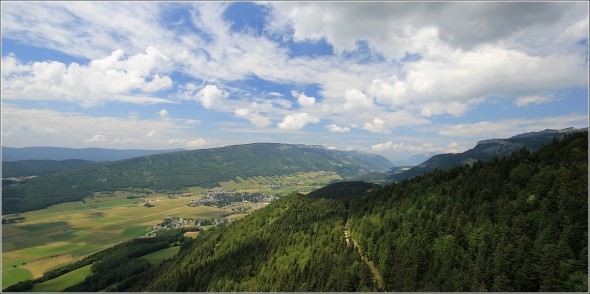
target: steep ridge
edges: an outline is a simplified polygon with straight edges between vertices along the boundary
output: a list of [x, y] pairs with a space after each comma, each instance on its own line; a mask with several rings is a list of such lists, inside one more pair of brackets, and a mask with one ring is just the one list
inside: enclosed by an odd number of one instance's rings
[[498, 156], [506, 156], [520, 149], [525, 148], [531, 151], [539, 150], [543, 145], [551, 143], [554, 138], [561, 139], [564, 135], [575, 132], [583, 131], [587, 131], [587, 127], [583, 129], [568, 128], [560, 130], [547, 129], [543, 131], [520, 134], [507, 139], [491, 139], [479, 141], [475, 147], [462, 153], [452, 154], [439, 154], [408, 170], [403, 172], [389, 175], [388, 178], [394, 181], [399, 181], [423, 174], [438, 168], [443, 169], [466, 164], [471, 164], [479, 160], [485, 161]]
[[[3, 214], [37, 209], [63, 202], [79, 200], [96, 191], [104, 191], [128, 188], [149, 188], [157, 190], [174, 190], [192, 186], [201, 186], [208, 187], [217, 186], [219, 182], [234, 179], [239, 176], [243, 177], [285, 175], [297, 172], [322, 171], [332, 171], [344, 178], [351, 178], [371, 171], [388, 169], [392, 165], [384, 157], [359, 153], [342, 153], [322, 148], [299, 145], [268, 143], [257, 143], [216, 148], [176, 152], [140, 157], [112, 162], [104, 162], [85, 167], [59, 171], [42, 175], [18, 184], [4, 187], [3, 194]], [[376, 157], [381, 164], [372, 164]]]

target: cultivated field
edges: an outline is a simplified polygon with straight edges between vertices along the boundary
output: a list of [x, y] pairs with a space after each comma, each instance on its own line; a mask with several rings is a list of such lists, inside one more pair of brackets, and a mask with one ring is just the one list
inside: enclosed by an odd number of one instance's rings
[[234, 180], [219, 183], [222, 188], [236, 190], [240, 192], [249, 192], [253, 193], [257, 192], [269, 195], [281, 194], [285, 194], [293, 192], [299, 192], [305, 194], [328, 184], [334, 180], [341, 180], [342, 178], [337, 174], [333, 172], [319, 171], [314, 171], [316, 172], [296, 173], [289, 175], [264, 177], [258, 176], [245, 179], [238, 177]]
[[46, 271], [82, 258], [112, 245], [144, 235], [150, 231], [148, 227], [157, 224], [167, 217], [194, 218], [220, 218], [221, 214], [229, 212], [225, 210], [206, 206], [188, 207], [189, 197], [170, 199], [164, 195], [153, 194], [145, 199], [154, 201], [154, 208], [132, 204], [140, 199], [125, 199], [131, 192], [117, 192], [108, 196], [103, 195], [85, 199], [86, 203], [76, 202], [61, 204], [44, 209], [20, 214], [26, 218], [24, 222], [3, 225], [2, 252], [2, 289], [19, 281], [42, 276]]
[[[25, 222], [2, 225], [2, 289], [19, 281], [40, 277], [47, 271], [75, 261], [118, 243], [145, 235], [150, 231], [149, 227], [157, 224], [170, 217], [201, 219], [221, 218], [238, 219], [262, 205], [253, 203], [241, 203], [229, 206], [224, 209], [206, 206], [187, 207], [191, 198], [199, 197], [206, 189], [199, 187], [191, 187], [185, 190], [193, 196], [170, 199], [167, 195], [155, 193], [149, 189], [97, 193], [81, 201], [60, 204], [39, 210], [19, 214], [25, 218]], [[255, 177], [244, 179], [238, 177], [235, 181], [221, 182], [220, 186], [225, 189], [232, 189], [242, 192], [256, 192], [268, 195], [283, 195], [294, 191], [307, 193], [341, 178], [335, 172], [318, 172], [298, 173], [287, 176]], [[147, 207], [136, 204], [141, 198], [127, 199], [132, 196], [146, 196], [144, 201], [149, 201], [155, 207]], [[231, 210], [240, 207], [247, 208], [245, 213], [231, 214]]]

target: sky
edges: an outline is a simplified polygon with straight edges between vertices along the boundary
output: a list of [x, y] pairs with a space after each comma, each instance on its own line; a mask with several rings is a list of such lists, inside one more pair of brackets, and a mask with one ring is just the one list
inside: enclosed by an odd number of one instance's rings
[[474, 147], [479, 140], [508, 137], [525, 132], [588, 126], [588, 2], [574, 2], [266, 2], [1, 2], [2, 62], [1, 67], [2, 145], [11, 147], [48, 146], [81, 148], [92, 147], [123, 149], [199, 149], [257, 142], [269, 142], [322, 145], [330, 149], [363, 151], [383, 155], [394, 162], [415, 154], [461, 152]]

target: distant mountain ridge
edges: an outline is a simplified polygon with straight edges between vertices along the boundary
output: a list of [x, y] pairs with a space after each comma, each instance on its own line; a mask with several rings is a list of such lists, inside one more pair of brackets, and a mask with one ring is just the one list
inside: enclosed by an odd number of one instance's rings
[[465, 164], [470, 164], [479, 160], [485, 161], [495, 157], [506, 156], [517, 150], [524, 148], [534, 151], [538, 150], [544, 145], [551, 143], [554, 138], [561, 139], [567, 134], [575, 132], [585, 131], [589, 128], [576, 129], [571, 127], [560, 130], [548, 129], [537, 132], [530, 132], [516, 135], [506, 139], [490, 139], [479, 141], [475, 147], [462, 153], [450, 154], [442, 154], [436, 155], [414, 167], [404, 172], [389, 175], [388, 179], [395, 181], [399, 181], [424, 174], [438, 168], [444, 169]]
[[92, 161], [78, 159], [69, 159], [60, 161], [52, 160], [31, 160], [9, 161], [2, 161], [2, 178], [37, 175], [49, 172], [71, 168], [86, 166], [96, 162]]
[[403, 160], [398, 160], [394, 162], [393, 163], [397, 166], [414, 166], [419, 164], [427, 160], [433, 156], [439, 154], [437, 153], [419, 153], [421, 154], [416, 154], [409, 157]]
[[385, 157], [352, 151], [338, 151], [321, 148], [287, 144], [271, 143], [254, 143], [216, 148], [184, 151], [145, 156], [111, 162], [103, 162], [83, 167], [58, 171], [45, 174], [16, 185], [6, 186], [3, 191], [3, 213], [10, 213], [37, 209], [62, 202], [81, 200], [92, 192], [122, 189], [133, 187], [160, 190], [172, 190], [195, 186], [213, 187], [222, 181], [232, 180], [238, 177], [270, 176], [292, 174], [298, 172], [323, 171], [333, 171], [347, 180], [374, 171], [387, 171], [393, 166]]
[[95, 148], [79, 148], [51, 147], [29, 147], [17, 148], [2, 146], [2, 161], [37, 160], [58, 160], [79, 159], [93, 161], [112, 161], [126, 159], [143, 156], [180, 151], [183, 151], [187, 149], [152, 150], [134, 149], [117, 149]]

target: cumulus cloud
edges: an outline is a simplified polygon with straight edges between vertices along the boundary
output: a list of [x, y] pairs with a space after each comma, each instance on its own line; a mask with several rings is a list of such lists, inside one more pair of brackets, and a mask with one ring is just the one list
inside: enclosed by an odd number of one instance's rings
[[92, 60], [88, 65], [81, 65], [77, 63], [66, 64], [55, 61], [22, 63], [13, 55], [8, 55], [2, 58], [3, 66], [6, 62], [10, 66], [2, 68], [2, 93], [4, 99], [57, 100], [63, 100], [78, 103], [84, 106], [92, 106], [108, 101], [116, 101], [141, 104], [152, 103], [167, 103], [167, 99], [145, 96], [158, 91], [172, 88], [172, 79], [164, 74], [167, 70], [169, 60], [156, 49], [149, 46], [145, 54], [139, 54], [126, 58], [123, 50], [115, 50], [111, 55], [101, 59]]
[[165, 109], [161, 109], [158, 113], [159, 117], [162, 119], [167, 119], [168, 117], [168, 111]]
[[[65, 101], [92, 106], [112, 101], [139, 104], [172, 102], [162, 97], [169, 97], [177, 102], [197, 101], [207, 109], [245, 118], [258, 127], [267, 127], [278, 121], [280, 129], [297, 129], [321, 119], [336, 127], [327, 130], [345, 130], [344, 125], [377, 133], [385, 133], [402, 126], [412, 127], [431, 123], [430, 118], [446, 114], [462, 117], [482, 101], [506, 99], [507, 103], [522, 106], [545, 102], [537, 93], [553, 93], [569, 87], [588, 88], [587, 47], [588, 15], [586, 3], [297, 3], [261, 3], [269, 14], [263, 34], [235, 32], [225, 13], [230, 3], [186, 3], [183, 25], [194, 26], [200, 33], [188, 32], [161, 22], [161, 16], [179, 7], [161, 3], [119, 4], [95, 2], [81, 3], [42, 2], [35, 5], [12, 2], [2, 6], [3, 37], [34, 46], [48, 48], [90, 60], [87, 64], [65, 63], [47, 61], [22, 63], [13, 54], [2, 57], [2, 98]], [[324, 40], [334, 48], [334, 56], [294, 56], [278, 39], [297, 42], [302, 41]], [[316, 98], [292, 93], [305, 115], [289, 109], [292, 105], [276, 88], [262, 91], [249, 82], [253, 78], [265, 85], [288, 85], [292, 88], [317, 86]], [[177, 73], [190, 80], [181, 85], [171, 81]], [[188, 127], [189, 123], [172, 119], [171, 123]], [[145, 131], [126, 138], [145, 138]], [[100, 132], [110, 138], [118, 138], [106, 132]], [[45, 133], [57, 130], [47, 127]]]
[[310, 115], [306, 113], [299, 112], [285, 116], [282, 122], [280, 122], [276, 125], [281, 129], [288, 130], [295, 130], [303, 128], [306, 124], [313, 123], [311, 124], [319, 123], [319, 118]]
[[586, 127], [588, 124], [588, 115], [580, 114], [573, 114], [572, 115], [536, 118], [527, 118], [505, 119], [494, 121], [483, 121], [475, 123], [440, 126], [438, 133], [440, 135], [454, 137], [470, 137], [475, 138], [488, 139], [493, 137], [498, 138], [507, 138], [522, 133], [534, 131], [540, 131], [546, 129], [561, 129], [569, 127]]
[[548, 103], [552, 101], [552, 97], [548, 96], [542, 96], [535, 95], [531, 96], [524, 96], [517, 98], [514, 102], [514, 104], [520, 107], [521, 107], [533, 104], [541, 104]]
[[363, 111], [367, 111], [373, 107], [373, 100], [360, 91], [356, 89], [347, 89], [344, 93], [345, 100], [346, 100], [343, 106], [345, 110]]
[[310, 107], [314, 105], [316, 101], [315, 97], [311, 97], [307, 96], [302, 92], [300, 93], [296, 91], [293, 91], [291, 92], [293, 97], [297, 98], [299, 104], [304, 107]]
[[[100, 144], [114, 148], [143, 148], [147, 149], [189, 147], [189, 141], [197, 140], [191, 132], [192, 128], [185, 126], [181, 121], [154, 119], [138, 119], [107, 117], [96, 117], [74, 112], [63, 112], [46, 109], [26, 109], [3, 103], [2, 114], [2, 136], [3, 142], [8, 142], [12, 146], [55, 146], [55, 145], [79, 148], [90, 147]], [[176, 144], [168, 144], [170, 139], [183, 140]], [[202, 137], [209, 145], [214, 141]]]
[[253, 112], [249, 109], [244, 108], [240, 108], [235, 110], [234, 113], [236, 116], [248, 119], [251, 123], [257, 127], [261, 128], [265, 128], [271, 125], [272, 123], [273, 122], [269, 119], [260, 115], [259, 113], [255, 112]]
[[330, 132], [345, 133], [350, 132], [350, 128], [346, 127], [342, 127], [338, 126], [335, 124], [331, 124], [326, 126], [326, 127]]
[[362, 129], [375, 133], [385, 133], [389, 131], [385, 128], [385, 123], [382, 119], [378, 118], [374, 118], [372, 122], [367, 122], [363, 125]]
[[[444, 54], [417, 62], [404, 64], [405, 77], [401, 78], [396, 76], [384, 79], [375, 79], [368, 88], [368, 92], [375, 97], [378, 102], [395, 107], [400, 107], [421, 109], [422, 115], [427, 116], [449, 113], [456, 116], [464, 114], [468, 110], [466, 105], [479, 103], [489, 96], [515, 96], [521, 93], [544, 91], [566, 87], [587, 87], [587, 67], [580, 62], [580, 55], [576, 54], [542, 56], [533, 56], [514, 50], [488, 46], [478, 48], [468, 52], [457, 49], [453, 50], [447, 47], [449, 51]], [[442, 52], [446, 46], [440, 45]]]
[[228, 99], [228, 93], [220, 89], [215, 85], [207, 85], [197, 93], [197, 98], [205, 108], [209, 109], [219, 104], [223, 100]]

